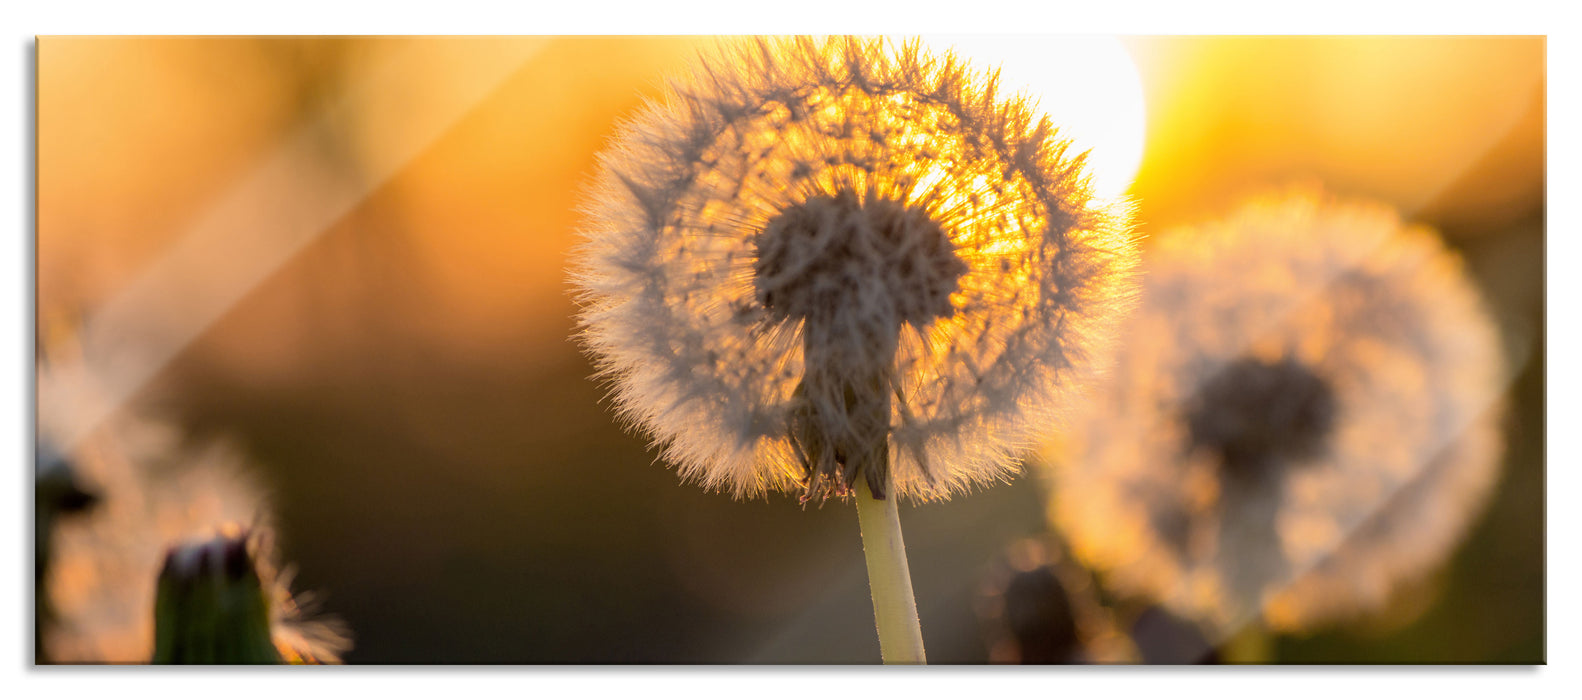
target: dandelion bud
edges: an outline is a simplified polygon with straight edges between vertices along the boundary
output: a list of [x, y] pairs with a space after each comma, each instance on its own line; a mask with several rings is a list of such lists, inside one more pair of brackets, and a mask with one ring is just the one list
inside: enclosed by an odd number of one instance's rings
[[1080, 660], [1081, 643], [1078, 634], [1074, 611], [1067, 595], [1052, 567], [1046, 565], [1028, 570], [1015, 570], [1009, 573], [994, 602], [999, 604], [992, 619], [1001, 629], [994, 630], [998, 638], [992, 660], [1025, 664], [1064, 664]]
[[1129, 207], [1095, 203], [1084, 158], [1021, 98], [1000, 95], [994, 77], [975, 74], [954, 55], [930, 56], [917, 42], [896, 47], [875, 39], [747, 41], [709, 57], [624, 127], [601, 158], [598, 187], [585, 208], [589, 221], [574, 267], [583, 341], [611, 389], [619, 414], [651, 435], [684, 478], [743, 497], [781, 489], [814, 501], [849, 494], [861, 478], [876, 497], [942, 498], [969, 486], [1006, 479], [1016, 468], [1016, 457], [1053, 425], [1065, 401], [1104, 356], [1110, 325], [1129, 304], [1133, 258]]
[[173, 546], [168, 552], [158, 580], [155, 608], [155, 644], [153, 664], [248, 664], [281, 663], [281, 656], [271, 640], [269, 602], [245, 536], [221, 536], [209, 541]]
[[1136, 652], [1119, 628], [1114, 613], [1100, 604], [1090, 576], [1060, 552], [1058, 543], [1039, 538], [1019, 540], [1008, 547], [990, 568], [983, 581], [975, 607], [987, 641], [991, 663], [1048, 664], [1135, 662]]

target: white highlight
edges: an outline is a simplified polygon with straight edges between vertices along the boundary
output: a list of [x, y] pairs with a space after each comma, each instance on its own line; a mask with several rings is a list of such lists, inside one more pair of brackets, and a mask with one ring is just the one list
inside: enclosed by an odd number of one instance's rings
[[941, 49], [949, 48], [970, 60], [976, 69], [1000, 68], [1002, 89], [1026, 93], [1037, 101], [1039, 110], [1059, 128], [1061, 137], [1072, 139], [1077, 153], [1091, 149], [1090, 160], [1096, 196], [1111, 201], [1129, 190], [1143, 158], [1146, 135], [1146, 114], [1143, 86], [1136, 64], [1122, 42], [1114, 36], [937, 35], [924, 37], [925, 42]]

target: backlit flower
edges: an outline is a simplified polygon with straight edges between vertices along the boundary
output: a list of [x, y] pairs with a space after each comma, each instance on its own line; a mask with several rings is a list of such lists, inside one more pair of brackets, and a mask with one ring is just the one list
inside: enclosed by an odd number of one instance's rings
[[651, 435], [685, 478], [744, 497], [782, 489], [816, 500], [847, 493], [861, 477], [879, 498], [891, 493], [926, 500], [1010, 476], [1019, 454], [1052, 426], [1063, 402], [1105, 353], [1103, 340], [1117, 312], [1126, 309], [1134, 257], [1126, 205], [1100, 206], [1092, 198], [1082, 159], [1024, 99], [999, 95], [993, 78], [971, 72], [959, 59], [874, 39], [749, 41], [709, 57], [623, 127], [601, 160], [597, 190], [585, 208], [590, 221], [574, 268], [585, 343], [612, 391], [619, 414]]
[[1223, 221], [1162, 234], [1145, 256], [1146, 277], [1140, 309], [1123, 332], [1113, 378], [1063, 446], [1046, 454], [1055, 467], [1051, 519], [1070, 540], [1073, 551], [1119, 591], [1150, 597], [1224, 632], [1260, 614], [1273, 629], [1301, 629], [1380, 608], [1396, 588], [1441, 562], [1465, 531], [1497, 479], [1503, 362], [1495, 327], [1457, 259], [1429, 229], [1404, 225], [1385, 207], [1300, 193], [1255, 201]]

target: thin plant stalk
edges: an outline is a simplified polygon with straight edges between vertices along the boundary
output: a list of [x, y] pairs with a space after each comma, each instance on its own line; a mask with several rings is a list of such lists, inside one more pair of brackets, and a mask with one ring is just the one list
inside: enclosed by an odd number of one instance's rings
[[1228, 640], [1222, 649], [1222, 661], [1227, 664], [1250, 665], [1269, 664], [1273, 658], [1273, 640], [1268, 629], [1259, 618], [1247, 623]]
[[925, 664], [926, 660], [920, 626], [898, 514], [896, 498], [875, 499], [865, 479], [858, 479], [856, 501], [882, 658], [885, 664]]

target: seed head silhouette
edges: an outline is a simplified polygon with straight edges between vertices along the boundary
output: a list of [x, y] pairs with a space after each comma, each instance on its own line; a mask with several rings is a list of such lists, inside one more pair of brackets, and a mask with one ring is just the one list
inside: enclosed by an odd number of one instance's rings
[[861, 478], [875, 495], [929, 500], [1007, 477], [1104, 357], [1113, 321], [1130, 306], [1134, 260], [1129, 204], [1103, 205], [1092, 198], [1084, 161], [1026, 99], [1000, 95], [994, 77], [973, 73], [958, 57], [929, 55], [917, 42], [896, 46], [875, 39], [745, 41], [706, 58], [622, 128], [604, 155], [572, 275], [581, 305], [581, 338], [611, 389], [618, 415], [650, 435], [685, 479], [744, 498], [782, 490], [816, 501], [848, 494]]
[[1498, 475], [1503, 362], [1496, 328], [1454, 254], [1427, 228], [1405, 225], [1386, 207], [1301, 191], [1255, 200], [1224, 220], [1161, 234], [1145, 256], [1146, 276], [1140, 309], [1125, 327], [1113, 377], [1060, 448], [1047, 451], [1055, 492], [1049, 515], [1080, 557], [1117, 589], [1161, 601], [1177, 612], [1228, 630], [1256, 615], [1276, 630], [1298, 630], [1377, 610], [1397, 588], [1443, 561], [1478, 512]]

